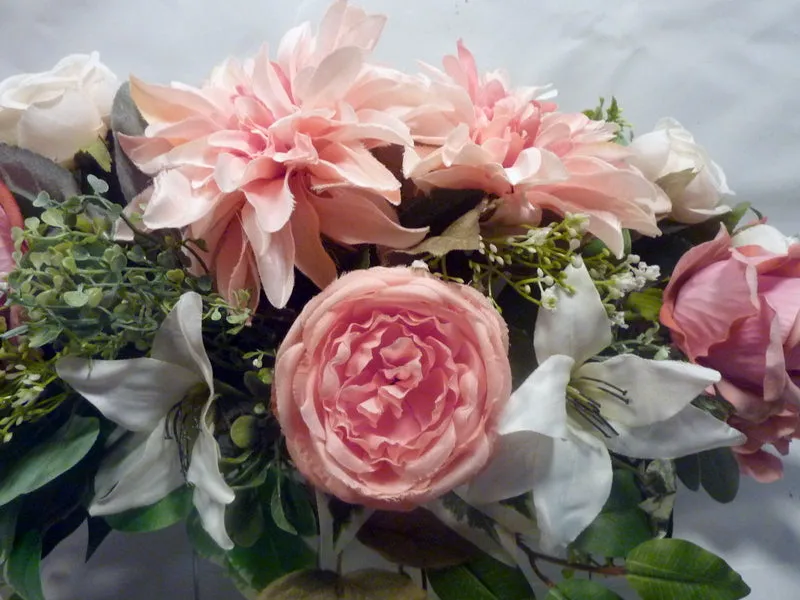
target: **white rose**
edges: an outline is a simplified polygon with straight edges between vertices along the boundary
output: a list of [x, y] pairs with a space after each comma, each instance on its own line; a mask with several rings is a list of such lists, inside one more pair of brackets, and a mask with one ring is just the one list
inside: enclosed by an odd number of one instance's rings
[[0, 82], [0, 141], [25, 148], [43, 155], [59, 163], [69, 162], [76, 152], [106, 134], [113, 99], [119, 85], [116, 76], [100, 62], [97, 52], [90, 55], [70, 55], [60, 61], [48, 72], [16, 75]]
[[755, 225], [744, 228], [732, 237], [732, 247], [739, 247], [753, 245], [757, 245], [772, 253], [780, 255], [787, 255], [790, 247], [798, 242], [796, 239], [785, 235], [777, 229], [767, 224], [760, 223]]
[[676, 221], [689, 224], [698, 223], [731, 210], [728, 206], [720, 205], [721, 195], [734, 193], [727, 186], [725, 174], [719, 166], [709, 158], [704, 148], [696, 143], [691, 133], [685, 129], [674, 119], [666, 118], [659, 121], [652, 132], [636, 137], [629, 147], [633, 154], [630, 160], [649, 180], [655, 182], [668, 176], [691, 170], [697, 173], [685, 187], [679, 177], [673, 178], [670, 185], [664, 185], [672, 203], [672, 211], [669, 215]]

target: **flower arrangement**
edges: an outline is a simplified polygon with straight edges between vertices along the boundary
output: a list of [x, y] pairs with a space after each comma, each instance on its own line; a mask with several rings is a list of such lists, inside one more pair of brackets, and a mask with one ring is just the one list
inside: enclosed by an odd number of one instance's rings
[[[14, 76], [0, 84], [0, 265], [4, 282], [0, 373], [0, 579], [22, 600], [42, 600], [39, 560], [86, 520], [91, 554], [110, 531], [151, 531], [184, 521], [197, 553], [224, 567], [246, 598], [607, 599], [621, 598], [605, 584], [623, 578], [641, 599], [742, 599], [751, 590], [720, 557], [672, 535], [672, 509], [679, 481], [724, 503], [735, 499], [740, 472], [767, 483], [782, 477], [781, 458], [800, 429], [800, 244], [775, 230], [747, 203], [731, 207], [724, 173], [678, 122], [664, 119], [653, 132], [634, 137], [615, 100], [579, 114], [559, 111], [549, 87], [513, 88], [503, 72], [480, 73], [472, 53], [459, 41], [456, 54], [413, 75], [368, 62], [386, 19], [335, 0], [315, 32], [307, 23], [287, 33], [276, 50], [220, 64], [201, 87], [118, 81], [95, 55], [66, 57], [49, 73]], [[398, 568], [344, 570], [342, 555], [364, 545]]]

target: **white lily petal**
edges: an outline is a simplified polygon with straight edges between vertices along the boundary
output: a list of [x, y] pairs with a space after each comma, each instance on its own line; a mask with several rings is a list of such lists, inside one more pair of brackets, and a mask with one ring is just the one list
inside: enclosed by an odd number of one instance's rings
[[511, 396], [501, 416], [498, 432], [502, 435], [523, 431], [535, 432], [552, 437], [564, 438], [566, 434], [567, 415], [566, 410], [566, 390], [575, 362], [570, 356], [554, 355], [545, 360], [523, 383]]
[[672, 459], [715, 448], [739, 445], [746, 441], [746, 436], [722, 421], [690, 404], [676, 415], [665, 421], [647, 426], [626, 428], [621, 426], [617, 428], [619, 435], [606, 439], [606, 446], [612, 451], [632, 458], [665, 459]]
[[196, 373], [210, 386], [213, 378], [211, 365], [203, 344], [202, 333], [202, 298], [196, 292], [187, 292], [182, 295], [176, 304], [164, 320], [155, 336], [151, 352], [151, 357], [180, 366]]
[[195, 487], [193, 501], [205, 530], [222, 549], [233, 549], [233, 543], [226, 531], [224, 515], [226, 506], [234, 500], [235, 494], [225, 481], [219, 469], [220, 450], [213, 435], [207, 427], [203, 426], [193, 448], [190, 464], [186, 474], [186, 480]]
[[534, 502], [538, 525], [541, 532], [541, 546], [547, 552], [558, 551], [574, 540], [600, 513], [610, 493], [612, 480], [612, 468], [609, 454], [603, 442], [588, 432], [570, 427], [568, 440], [548, 439], [550, 443], [537, 453], [534, 487]]
[[537, 457], [543, 447], [549, 447], [549, 437], [530, 431], [519, 431], [500, 437], [489, 464], [467, 485], [463, 498], [471, 504], [479, 506], [518, 496], [535, 488], [535, 468]]
[[102, 413], [105, 417], [131, 431], [140, 432], [151, 432], [156, 425], [183, 396], [190, 387], [201, 380], [198, 375], [179, 366], [151, 358], [140, 358], [124, 360], [93, 360], [67, 356], [59, 360], [56, 365], [57, 374]]
[[89, 513], [94, 516], [108, 515], [154, 504], [185, 483], [181, 468], [176, 440], [165, 438], [165, 419], [162, 419], [149, 435], [137, 434], [122, 442], [105, 458], [95, 479], [95, 496], [89, 508]]
[[[574, 381], [592, 399], [602, 404], [601, 413], [609, 421], [632, 427], [644, 426], [666, 420], [680, 412], [708, 386], [719, 381], [721, 377], [717, 371], [685, 362], [648, 360], [631, 354], [624, 354], [599, 362], [586, 363], [575, 372]], [[629, 404], [598, 389], [604, 387], [608, 388], [609, 384], [625, 391]], [[603, 382], [579, 381], [580, 377], [587, 377]]]
[[562, 288], [556, 286], [557, 306], [555, 310], [539, 310], [536, 321], [534, 343], [537, 360], [541, 363], [551, 356], [560, 355], [570, 356], [579, 364], [598, 354], [613, 341], [611, 326], [605, 308], [585, 265], [577, 268], [569, 264], [564, 270], [566, 284], [574, 288], [575, 293], [571, 296]]

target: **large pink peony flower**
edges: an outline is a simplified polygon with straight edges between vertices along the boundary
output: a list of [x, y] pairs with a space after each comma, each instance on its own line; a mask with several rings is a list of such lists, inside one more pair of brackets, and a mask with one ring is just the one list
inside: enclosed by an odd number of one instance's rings
[[266, 47], [245, 64], [231, 59], [216, 69], [200, 89], [178, 84], [166, 88], [131, 79], [131, 95], [149, 125], [143, 137], [121, 138], [122, 147], [141, 170], [156, 176], [151, 196], [143, 212], [144, 223], [148, 228], [187, 227], [189, 237], [204, 239], [208, 246], [207, 258], [222, 294], [230, 299], [237, 288], [250, 289], [256, 302], [261, 285], [273, 306], [284, 306], [293, 288], [295, 266], [321, 288], [336, 278], [336, 266], [323, 245], [324, 238], [343, 244], [373, 243], [394, 248], [408, 247], [420, 241], [425, 231], [402, 229], [392, 206], [400, 203], [400, 182], [369, 151], [384, 144], [412, 144], [408, 129], [387, 104], [401, 77], [393, 70], [368, 66], [364, 60], [375, 45], [385, 20], [381, 16], [371, 16], [341, 0], [331, 5], [315, 37], [307, 24], [290, 31], [284, 38], [273, 61]]
[[554, 103], [546, 101], [545, 87], [510, 90], [504, 74], [497, 72], [480, 77], [472, 54], [459, 42], [458, 57], [448, 56], [444, 58], [444, 73], [430, 67], [432, 92], [441, 99], [439, 110], [429, 110], [415, 119], [406, 119], [419, 146], [406, 149], [404, 173], [421, 188], [480, 189], [505, 199], [494, 221], [499, 225], [537, 224], [544, 209], [563, 215], [568, 212], [587, 214], [590, 218], [589, 231], [601, 239], [618, 255], [623, 251], [622, 228], [629, 228], [650, 236], [660, 235], [655, 216], [669, 211], [669, 204], [657, 188], [626, 162], [631, 153], [623, 146], [613, 142], [618, 129], [615, 124], [593, 121], [581, 113], [573, 114], [559, 113]]
[[441, 282], [421, 268], [374, 268], [349, 273], [325, 289], [307, 305], [291, 329], [277, 354], [272, 402], [296, 467], [316, 486], [346, 501], [383, 509], [405, 510], [430, 501], [472, 478], [487, 462], [493, 450], [498, 417], [510, 394], [511, 379], [506, 324], [483, 295], [466, 286]]
[[782, 475], [781, 459], [761, 448], [770, 443], [782, 454], [787, 454], [790, 440], [800, 435], [800, 244], [790, 243], [775, 230], [762, 224], [740, 233], [732, 239], [723, 227], [715, 240], [694, 247], [681, 258], [665, 291], [661, 320], [671, 331], [674, 342], [692, 361], [719, 370], [723, 379], [717, 386], [717, 391], [735, 407], [736, 413], [729, 422], [748, 436], [747, 444], [734, 449], [743, 471], [761, 481], [773, 481]]

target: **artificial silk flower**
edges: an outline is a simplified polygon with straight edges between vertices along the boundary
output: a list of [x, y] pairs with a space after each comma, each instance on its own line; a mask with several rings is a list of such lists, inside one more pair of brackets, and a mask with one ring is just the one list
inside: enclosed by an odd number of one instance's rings
[[400, 204], [400, 181], [371, 151], [380, 146], [413, 144], [408, 128], [392, 111], [392, 90], [403, 75], [388, 68], [374, 68], [365, 62], [384, 26], [385, 16], [370, 15], [342, 0], [332, 3], [315, 37], [306, 23], [288, 32], [273, 57], [266, 46], [244, 64], [232, 58], [214, 70], [209, 80], [200, 89], [176, 83], [168, 88], [131, 79], [131, 96], [148, 124], [144, 137], [119, 137], [125, 152], [142, 171], [156, 178], [142, 218], [147, 228], [187, 228], [188, 237], [204, 240], [208, 248], [204, 257], [216, 279], [218, 291], [231, 303], [237, 289], [248, 289], [252, 306], [256, 306], [262, 286], [271, 304], [283, 308], [292, 293], [295, 267], [322, 289], [337, 277], [336, 266], [323, 245], [323, 238], [343, 245], [374, 244], [392, 248], [407, 248], [421, 241], [427, 230], [401, 227], [394, 207]]
[[[205, 529], [220, 547], [229, 549], [234, 546], [224, 526], [225, 506], [234, 500], [234, 493], [224, 480], [218, 466], [220, 452], [209, 421], [214, 395], [212, 367], [202, 341], [202, 298], [193, 291], [182, 296], [165, 319], [156, 335], [149, 357], [121, 360], [94, 360], [71, 357], [60, 358], [57, 365], [58, 375], [98, 409], [105, 417], [133, 433], [110, 451], [95, 479], [95, 496], [89, 508], [90, 515], [109, 515], [155, 503], [187, 482], [194, 487], [193, 501]], [[181, 451], [174, 430], [168, 429], [167, 421], [178, 406], [181, 411], [197, 414], [199, 422], [187, 470], [182, 467]]]
[[533, 339], [538, 367], [513, 394], [501, 418], [499, 447], [488, 467], [470, 485], [464, 494], [475, 505], [487, 504], [533, 491], [533, 499], [543, 548], [558, 549], [573, 541], [598, 515], [611, 491], [612, 469], [609, 450], [634, 458], [674, 458], [716, 447], [734, 445], [745, 441], [739, 432], [689, 403], [721, 377], [713, 370], [684, 362], [649, 360], [627, 353], [603, 360], [595, 358], [613, 342], [612, 328], [601, 300], [585, 266], [565, 268], [565, 285], [574, 289], [572, 296], [559, 287], [557, 310], [539, 310]]
[[603, 241], [619, 257], [624, 247], [622, 229], [628, 228], [649, 236], [661, 235], [655, 218], [670, 209], [669, 202], [658, 189], [627, 161], [632, 152], [614, 141], [619, 127], [615, 124], [592, 120], [582, 113], [560, 113], [545, 88], [511, 89], [505, 76], [500, 73], [479, 74], [473, 55], [459, 41], [458, 56], [444, 57], [444, 73], [428, 66], [433, 82], [433, 94], [439, 101], [430, 105], [442, 107], [437, 112], [429, 110], [409, 123], [417, 145], [406, 149], [403, 174], [422, 189], [478, 189], [500, 197], [502, 201], [489, 224], [499, 229], [538, 224], [544, 209], [558, 214], [581, 213], [589, 216], [589, 231]]

